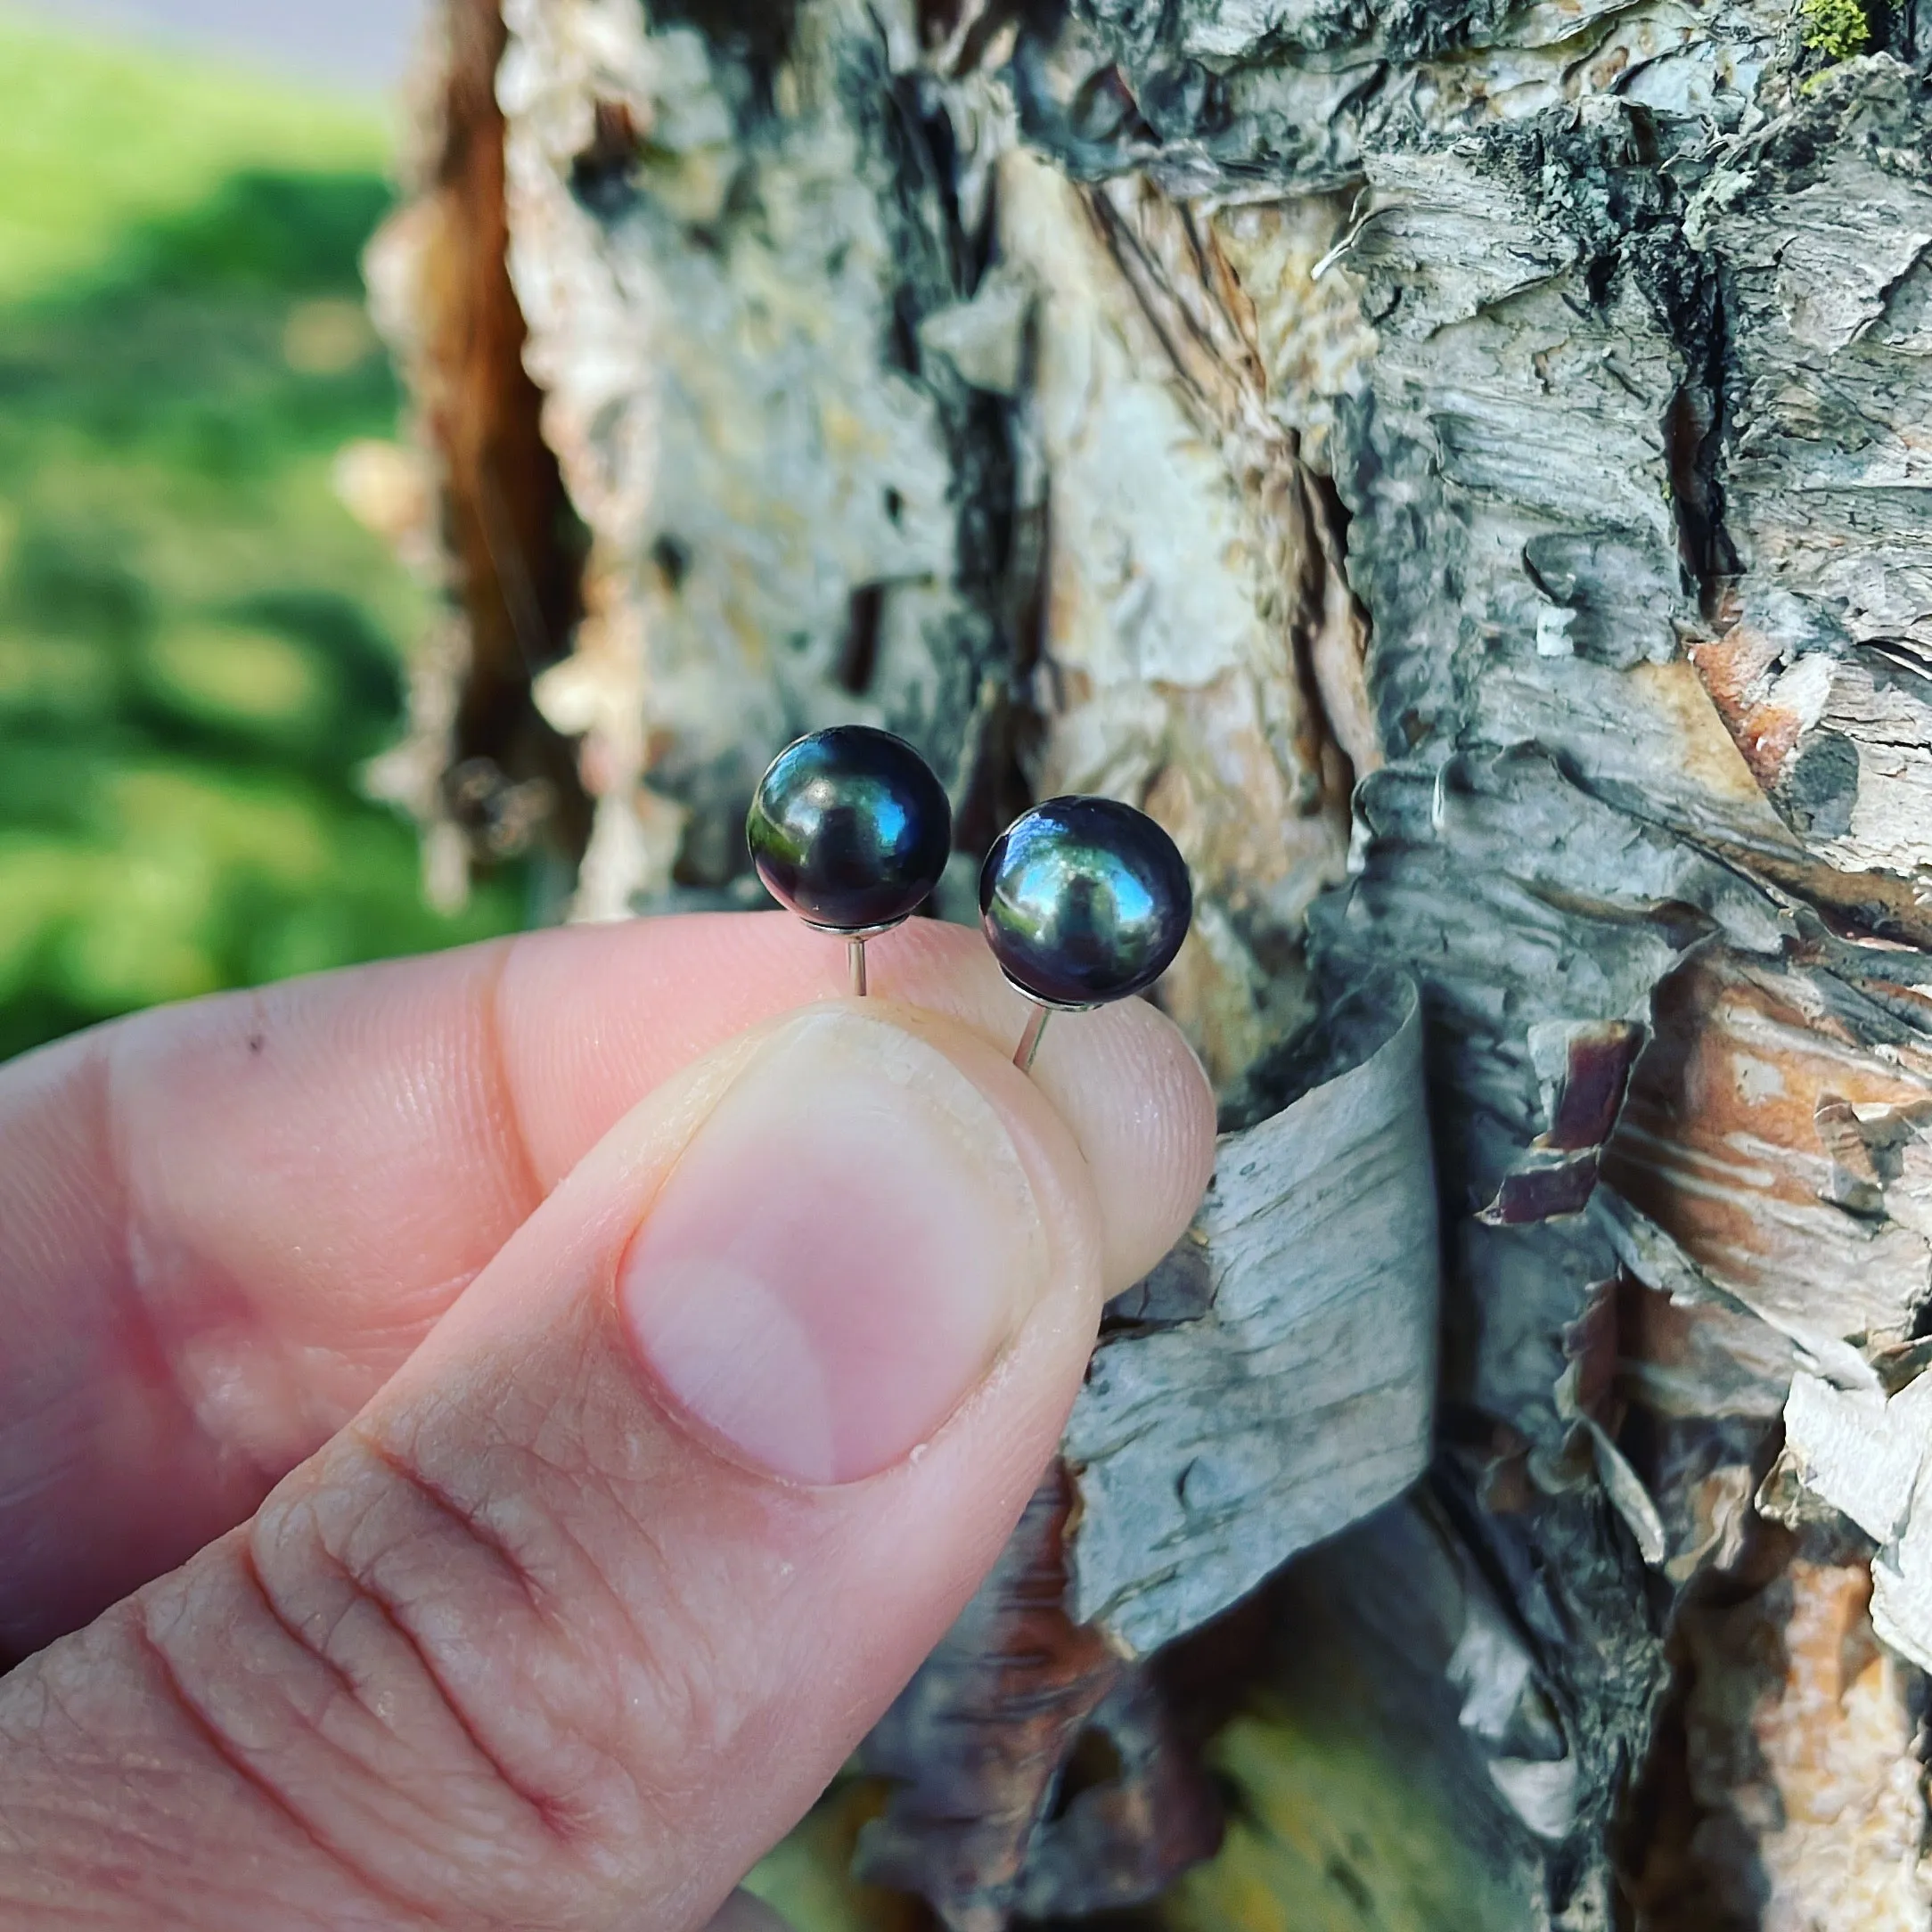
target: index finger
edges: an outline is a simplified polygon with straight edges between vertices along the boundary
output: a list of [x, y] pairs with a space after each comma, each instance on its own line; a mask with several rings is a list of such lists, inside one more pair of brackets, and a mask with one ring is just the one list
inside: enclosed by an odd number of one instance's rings
[[[0, 1645], [22, 1651], [78, 1623], [246, 1517], [270, 1486], [357, 1411], [544, 1196], [643, 1094], [743, 1027], [808, 1000], [843, 994], [843, 949], [782, 915], [714, 915], [554, 931], [145, 1014], [29, 1057], [0, 1079], [0, 1543], [11, 1559], [0, 1588]], [[1104, 1174], [1110, 1285], [1122, 1286], [1158, 1257], [1144, 1251], [1206, 1177], [1179, 1150], [1202, 1145], [1207, 1088], [1180, 1038], [1151, 1009], [1132, 1002], [1052, 1035], [1036, 1076]], [[1025, 1018], [975, 935], [922, 920], [873, 945], [878, 986], [1011, 1042]], [[1110, 1072], [1124, 1054], [1135, 1062], [1130, 1118]]]

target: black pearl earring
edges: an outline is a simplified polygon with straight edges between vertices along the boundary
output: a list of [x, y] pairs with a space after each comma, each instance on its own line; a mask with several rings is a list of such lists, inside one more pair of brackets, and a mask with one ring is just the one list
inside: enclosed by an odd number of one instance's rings
[[815, 929], [846, 937], [853, 993], [863, 997], [867, 988], [864, 942], [902, 922], [931, 894], [952, 850], [951, 808], [945, 789], [920, 754], [902, 739], [869, 726], [828, 728], [800, 739], [779, 754], [759, 782], [747, 818], [746, 839], [757, 874], [774, 898]]
[[979, 891], [982, 927], [1003, 975], [1036, 1006], [1013, 1058], [1022, 1070], [1029, 1069], [1052, 1011], [1085, 1010], [1138, 993], [1150, 986], [1173, 961], [1189, 929], [1193, 905], [1186, 864], [1167, 832], [1150, 817], [1129, 806], [1100, 797], [1063, 797], [1048, 800], [1020, 815], [995, 843], [981, 871]]

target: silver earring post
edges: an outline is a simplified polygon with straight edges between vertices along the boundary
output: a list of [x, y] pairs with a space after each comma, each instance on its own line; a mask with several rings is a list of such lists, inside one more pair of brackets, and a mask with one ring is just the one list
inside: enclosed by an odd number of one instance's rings
[[1038, 1052], [1041, 1041], [1053, 1010], [1046, 1005], [1036, 1003], [1014, 1053], [1013, 1063], [1021, 1072], [1029, 1072]]
[[858, 998], [868, 996], [868, 980], [865, 938], [862, 937], [848, 938], [847, 950], [851, 996]]

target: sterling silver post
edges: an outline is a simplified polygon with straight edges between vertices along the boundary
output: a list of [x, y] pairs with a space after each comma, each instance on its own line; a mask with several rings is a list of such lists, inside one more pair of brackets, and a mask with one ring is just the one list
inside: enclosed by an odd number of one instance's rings
[[1012, 1062], [1021, 1072], [1028, 1072], [1037, 1053], [1041, 1041], [1053, 1010], [1044, 1004], [1036, 1004], [1016, 1049]]
[[855, 997], [867, 996], [868, 982], [865, 946], [866, 942], [864, 937], [848, 937], [847, 949], [851, 995]]

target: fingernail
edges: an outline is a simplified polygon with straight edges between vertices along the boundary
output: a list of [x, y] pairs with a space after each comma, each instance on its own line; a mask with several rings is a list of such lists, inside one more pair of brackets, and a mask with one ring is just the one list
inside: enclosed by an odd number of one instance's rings
[[831, 1006], [801, 1017], [772, 1038], [700, 1128], [659, 1191], [621, 1267], [619, 1299], [637, 1347], [665, 1391], [693, 1420], [744, 1459], [783, 1478], [815, 1483], [849, 1482], [889, 1466], [930, 1437], [992, 1366], [1044, 1286], [1047, 1264], [1045, 1227], [1024, 1167], [999, 1113], [946, 1055], [892, 1023]]

